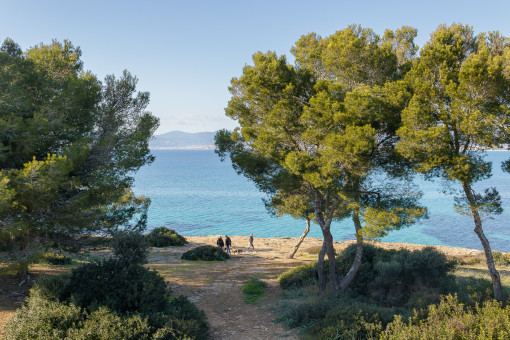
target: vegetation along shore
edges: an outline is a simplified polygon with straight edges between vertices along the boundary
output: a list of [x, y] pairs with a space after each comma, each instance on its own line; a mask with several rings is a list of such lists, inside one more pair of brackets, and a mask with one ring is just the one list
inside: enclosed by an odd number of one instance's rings
[[[275, 323], [274, 320], [290, 307], [284, 304], [297, 300], [281, 287], [278, 279], [283, 273], [299, 266], [313, 264], [322, 245], [322, 240], [318, 238], [306, 238], [293, 259], [288, 259], [287, 255], [293, 248], [298, 239], [285, 237], [281, 238], [254, 238], [255, 251], [248, 250], [248, 238], [243, 236], [231, 236], [233, 247], [242, 251], [231, 255], [229, 260], [209, 262], [181, 260], [181, 254], [202, 245], [215, 245], [218, 237], [223, 235], [185, 237], [189, 243], [179, 246], [153, 247], [149, 250], [147, 267], [156, 270], [164, 279], [166, 285], [174, 296], [184, 295], [200, 309], [205, 311], [210, 328], [210, 338], [215, 339], [279, 339], [283, 337], [290, 339], [297, 339], [303, 337], [302, 329], [289, 328], [284, 321]], [[111, 256], [111, 249], [97, 243], [91, 248], [85, 248], [79, 253], [64, 252], [71, 257], [72, 261], [63, 265], [53, 265], [43, 261], [29, 266], [33, 277], [19, 287], [19, 280], [6, 278], [1, 281], [0, 301], [2, 312], [0, 316], [1, 334], [5, 335], [5, 325], [13, 316], [35, 281], [43, 275], [60, 275], [68, 273], [83, 263]], [[476, 301], [482, 301], [486, 289], [490, 286], [483, 263], [484, 256], [481, 251], [469, 249], [438, 246], [432, 247], [458, 263], [452, 273], [454, 279], [462, 283]], [[254, 304], [246, 303], [242, 291], [247, 281], [254, 277], [267, 284], [262, 300]], [[427, 246], [413, 244], [376, 242], [374, 245], [390, 250], [406, 249], [411, 251], [422, 250]], [[503, 285], [510, 290], [510, 254], [501, 254], [499, 265], [503, 273]], [[335, 250], [340, 253], [355, 241], [334, 242]], [[298, 287], [290, 294], [298, 294], [298, 290], [306, 290]], [[279, 299], [284, 292], [286, 297], [284, 300]], [[308, 292], [316, 289], [308, 287]]]

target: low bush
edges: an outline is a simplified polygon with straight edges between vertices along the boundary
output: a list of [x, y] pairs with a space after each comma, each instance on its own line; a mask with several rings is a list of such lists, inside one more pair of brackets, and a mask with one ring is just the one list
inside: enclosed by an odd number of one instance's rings
[[208, 338], [209, 328], [206, 316], [204, 311], [199, 309], [184, 296], [181, 296], [173, 298], [169, 298], [169, 310], [168, 315], [170, 316], [171, 320], [167, 328], [176, 331], [180, 334], [186, 334], [192, 339], [204, 340]]
[[[445, 255], [431, 248], [411, 252], [406, 250], [387, 250], [369, 245], [365, 245], [361, 265], [353, 281], [349, 287], [350, 293], [354, 296], [368, 296], [380, 304], [392, 306], [403, 306], [411, 300], [415, 303], [419, 302], [421, 307], [437, 301], [440, 293], [446, 292], [453, 279], [447, 274], [454, 268], [454, 263], [446, 259]], [[280, 286], [284, 289], [306, 285], [318, 281], [317, 263], [297, 267], [283, 274], [279, 278]], [[336, 259], [339, 275], [345, 275], [353, 263], [356, 251], [356, 244], [345, 249]], [[329, 267], [325, 260], [325, 268], [327, 277]]]
[[151, 246], [156, 247], [180, 246], [184, 245], [188, 243], [186, 239], [182, 236], [176, 233], [175, 230], [164, 227], [160, 227], [151, 231], [146, 237]]
[[439, 306], [433, 305], [429, 306], [428, 310], [425, 317], [417, 314], [409, 319], [407, 323], [402, 321], [402, 317], [396, 316], [394, 321], [388, 325], [386, 331], [382, 333], [381, 339], [385, 340], [414, 339], [506, 339], [510, 338], [510, 306], [503, 307], [501, 304], [493, 300], [485, 301], [482, 306], [477, 305], [473, 308], [467, 307], [460, 303], [457, 297], [449, 295], [441, 300]]
[[382, 330], [384, 325], [393, 319], [393, 315], [389, 312], [377, 307], [348, 297], [344, 295], [338, 296], [306, 296], [297, 301], [293, 301], [289, 302], [283, 306], [281, 315], [279, 321], [283, 322], [287, 327], [297, 328], [307, 335], [303, 338], [318, 339], [368, 339], [377, 338], [377, 336]]
[[305, 285], [310, 284], [318, 280], [317, 267], [317, 263], [312, 263], [298, 266], [280, 275], [278, 279], [281, 288], [286, 289], [296, 288], [301, 287]]
[[65, 339], [69, 340], [88, 339], [149, 339], [150, 328], [146, 320], [137, 315], [122, 317], [106, 308], [102, 307], [90, 314], [77, 306], [47, 299], [34, 290], [28, 299], [26, 305], [19, 309], [11, 320], [6, 326], [6, 340], [53, 339]]
[[73, 270], [69, 282], [69, 290], [72, 294], [71, 301], [81, 307], [94, 310], [101, 306], [107, 306], [110, 310], [120, 313], [136, 312], [145, 315], [166, 311], [168, 294], [164, 280], [158, 273], [135, 263], [126, 263], [125, 260], [110, 259], [102, 262], [86, 264]]
[[186, 260], [190, 260], [194, 261], [198, 260], [207, 261], [222, 261], [226, 260], [230, 258], [229, 254], [228, 254], [218, 247], [215, 247], [208, 245], [204, 246], [200, 246], [190, 250], [184, 253], [181, 257], [181, 259]]
[[244, 301], [247, 303], [254, 304], [263, 299], [266, 286], [268, 285], [264, 282], [259, 280], [258, 278], [253, 277], [246, 282], [242, 289], [244, 296]]
[[81, 324], [79, 328], [69, 328], [67, 339], [80, 340], [99, 339], [103, 340], [114, 339], [132, 340], [151, 339], [151, 328], [145, 319], [137, 315], [128, 316], [122, 317], [104, 307], [100, 308], [88, 315]]
[[147, 263], [148, 249], [149, 245], [147, 241], [144, 236], [140, 233], [132, 231], [117, 231], [113, 236], [110, 242], [114, 255], [119, 259], [122, 259], [131, 263]]
[[[487, 279], [485, 275], [479, 275], [479, 277], [468, 276], [464, 277], [460, 276], [456, 277], [455, 286], [449, 290], [457, 295], [459, 300], [466, 304], [473, 306], [477, 304], [480, 304], [487, 300], [493, 299], [493, 286], [491, 280]], [[506, 296], [508, 289], [503, 285], [503, 292]]]
[[52, 265], [67, 265], [72, 263], [72, 258], [64, 254], [51, 251], [50, 251], [43, 253], [41, 256], [41, 261]]
[[69, 276], [41, 276], [31, 290], [27, 305], [19, 310], [6, 328], [8, 339], [157, 339], [207, 339], [209, 331], [205, 313], [199, 310], [184, 297], [170, 298], [162, 277], [138, 264], [119, 259], [112, 259], [88, 264], [75, 268]]
[[52, 301], [68, 301], [71, 295], [70, 286], [70, 275], [65, 274], [63, 275], [54, 276], [52, 275], [42, 275], [37, 278], [34, 285], [30, 291], [30, 296], [36, 295], [42, 298]]
[[5, 327], [7, 340], [38, 339], [66, 339], [68, 329], [78, 327], [85, 317], [84, 313], [79, 307], [72, 305], [66, 305], [56, 301], [52, 301], [44, 298], [35, 291], [33, 291], [28, 299], [26, 305], [17, 310], [16, 314]]

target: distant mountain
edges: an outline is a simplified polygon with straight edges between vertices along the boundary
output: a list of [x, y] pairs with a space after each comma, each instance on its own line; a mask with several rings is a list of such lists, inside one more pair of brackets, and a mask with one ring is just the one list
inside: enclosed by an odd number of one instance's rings
[[217, 132], [208, 132], [190, 133], [179, 131], [173, 131], [159, 135], [155, 135], [153, 140], [149, 144], [150, 149], [214, 149], [214, 137]]

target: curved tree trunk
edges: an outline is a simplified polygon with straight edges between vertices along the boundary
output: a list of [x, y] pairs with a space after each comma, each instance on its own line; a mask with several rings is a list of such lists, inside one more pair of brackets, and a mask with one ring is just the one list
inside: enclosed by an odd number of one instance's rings
[[318, 266], [317, 266], [319, 285], [319, 290], [321, 293], [325, 291], [326, 287], [327, 280], [324, 271], [324, 259], [326, 251], [326, 244], [323, 240], [323, 244], [321, 249], [318, 255]]
[[332, 290], [337, 291], [340, 289], [340, 286], [337, 274], [336, 267], [336, 256], [334, 247], [333, 242], [333, 238], [331, 233], [329, 227], [325, 230], [323, 230], [324, 240], [328, 257], [329, 267], [329, 271], [330, 285]]
[[475, 199], [473, 195], [471, 187], [469, 183], [462, 183], [463, 188], [467, 199], [470, 205], [471, 211], [472, 212], [475, 225], [475, 232], [479, 238], [483, 247], [485, 253], [488, 269], [492, 280], [494, 293], [494, 297], [499, 301], [503, 301], [502, 288], [500, 278], [500, 276], [495, 266], [490, 244], [483, 231], [481, 219], [477, 208]]
[[[335, 252], [333, 244], [333, 238], [330, 231], [331, 219], [330, 217], [326, 220], [323, 213], [323, 203], [324, 203], [320, 194], [316, 193], [315, 196], [314, 208], [317, 221], [320, 227], [323, 234], [323, 248], [321, 252], [325, 251], [328, 255], [329, 263], [329, 273], [331, 289], [334, 290], [338, 290], [340, 288], [336, 269]], [[318, 268], [318, 272], [319, 278], [324, 275], [323, 268]], [[320, 289], [325, 289], [324, 280], [319, 282]]]
[[362, 261], [363, 249], [363, 239], [361, 235], [361, 224], [358, 212], [354, 212], [353, 216], [353, 220], [355, 227], [356, 231], [357, 247], [355, 258], [351, 267], [347, 273], [340, 282], [340, 289], [345, 290], [353, 280], [360, 266]]
[[301, 236], [291, 252], [287, 255], [287, 258], [292, 259], [299, 248], [301, 244], [304, 240], [310, 230], [310, 219], [306, 219], [306, 228], [304, 232]]

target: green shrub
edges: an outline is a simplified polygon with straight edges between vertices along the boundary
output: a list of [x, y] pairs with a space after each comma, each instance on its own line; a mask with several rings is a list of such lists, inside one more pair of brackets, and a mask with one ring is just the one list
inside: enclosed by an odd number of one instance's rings
[[426, 317], [424, 318], [417, 314], [406, 323], [398, 316], [395, 317], [395, 321], [389, 324], [387, 330], [383, 332], [381, 338], [385, 340], [410, 339], [506, 339], [510, 338], [510, 306], [503, 307], [501, 304], [493, 300], [485, 301], [481, 307], [478, 305], [473, 308], [469, 308], [460, 303], [457, 297], [449, 295], [441, 300], [440, 306], [430, 305]]
[[[350, 293], [354, 296], [367, 296], [382, 304], [393, 306], [403, 306], [411, 300], [421, 306], [426, 306], [431, 303], [438, 302], [440, 293], [446, 292], [451, 283], [452, 279], [448, 274], [454, 267], [454, 263], [447, 260], [445, 255], [431, 248], [426, 248], [422, 250], [412, 252], [405, 250], [387, 250], [369, 245], [365, 245], [361, 265], [353, 281], [349, 287]], [[279, 278], [280, 286], [284, 289], [299, 287], [316, 282], [318, 278], [317, 271], [317, 263], [297, 267], [283, 274]], [[340, 275], [345, 275], [353, 263], [356, 251], [356, 245], [351, 245], [336, 258], [337, 268]], [[325, 261], [325, 274], [328, 278], [328, 261]]]
[[110, 259], [102, 262], [86, 264], [73, 270], [70, 278], [69, 289], [72, 293], [72, 301], [77, 305], [93, 311], [100, 306], [106, 306], [111, 310], [122, 314], [130, 312], [135, 312], [145, 315], [166, 311], [168, 294], [164, 280], [157, 272], [147, 269], [140, 265], [126, 262], [122, 260]]
[[296, 267], [280, 275], [278, 279], [281, 288], [285, 289], [296, 288], [312, 283], [318, 280], [317, 267], [317, 263], [313, 263], [311, 264], [307, 264]]
[[31, 296], [36, 295], [42, 298], [52, 301], [68, 301], [71, 295], [70, 288], [70, 275], [65, 275], [56, 276], [50, 275], [42, 275], [38, 277], [30, 291]]
[[6, 334], [6, 339], [10, 340], [37, 339], [63, 339], [67, 337], [67, 333], [70, 328], [77, 328], [84, 319], [86, 314], [78, 307], [73, 305], [66, 305], [59, 302], [46, 299], [35, 291], [33, 291], [27, 301], [27, 304], [19, 309], [9, 323], [5, 326]]
[[67, 265], [72, 263], [72, 258], [64, 254], [51, 251], [49, 251], [42, 254], [41, 259], [43, 262], [48, 263], [54, 265]]
[[192, 339], [197, 339], [199, 340], [208, 338], [209, 328], [206, 316], [203, 310], [200, 310], [184, 296], [180, 296], [175, 298], [169, 298], [169, 310], [168, 314], [171, 318], [169, 324], [165, 327], [180, 334], [185, 334]]
[[146, 320], [137, 315], [122, 317], [104, 307], [101, 307], [93, 312], [85, 319], [80, 328], [72, 328], [68, 330], [68, 339], [79, 340], [87, 340], [91, 339], [104, 340], [116, 339], [131, 340], [136, 340], [151, 339], [151, 329]]
[[[493, 299], [493, 286], [491, 280], [487, 279], [483, 277], [475, 277], [469, 276], [467, 277], [457, 277], [455, 286], [450, 289], [451, 292], [457, 294], [459, 300], [466, 304], [474, 306], [476, 303], [480, 304], [487, 300]], [[505, 294], [505, 288], [503, 285], [503, 290]]]
[[366, 290], [362, 292], [363, 295], [370, 296], [380, 303], [401, 306], [405, 304], [413, 297], [411, 304], [423, 299], [418, 306], [413, 306], [420, 308], [439, 301], [439, 295], [446, 292], [452, 278], [448, 274], [454, 267], [454, 263], [447, 260], [445, 255], [431, 248], [424, 249], [411, 252], [406, 250], [395, 252], [388, 258], [374, 258], [373, 268], [376, 274], [370, 280], [363, 283]]
[[383, 329], [383, 325], [392, 320], [393, 316], [382, 309], [350, 298], [344, 295], [334, 296], [330, 295], [328, 296], [317, 296], [305, 297], [297, 301], [292, 301], [283, 306], [283, 312], [279, 320], [285, 323], [287, 327], [297, 328], [307, 335], [305, 338], [318, 339], [363, 339], [376, 338], [378, 334]]
[[6, 326], [6, 338], [15, 340], [32, 339], [65, 339], [69, 340], [90, 339], [106, 340], [113, 339], [148, 339], [151, 331], [147, 321], [136, 315], [132, 316], [121, 317], [103, 307], [89, 314], [75, 305], [50, 300], [42, 296], [36, 290], [31, 292], [27, 305], [19, 309], [11, 320]]
[[190, 260], [194, 261], [198, 260], [207, 261], [222, 261], [226, 260], [230, 258], [229, 254], [228, 254], [218, 247], [215, 247], [208, 245], [204, 246], [200, 246], [190, 250], [184, 253], [181, 257], [181, 259], [186, 260]]
[[113, 236], [111, 240], [111, 246], [113, 250], [114, 255], [119, 259], [127, 261], [131, 263], [147, 263], [148, 249], [149, 245], [147, 241], [144, 236], [140, 233], [132, 231], [117, 231]]
[[40, 276], [31, 290], [27, 306], [20, 309], [7, 327], [9, 339], [159, 339], [207, 339], [209, 331], [205, 313], [199, 310], [184, 297], [170, 298], [164, 280], [157, 272], [149, 270], [137, 263], [131, 263], [124, 259], [111, 259], [83, 265], [73, 270], [71, 275], [59, 276]]
[[184, 245], [188, 243], [186, 239], [182, 236], [176, 233], [175, 230], [164, 227], [160, 227], [151, 231], [146, 237], [151, 246], [156, 247], [179, 246]]
[[254, 304], [263, 299], [266, 286], [268, 285], [264, 282], [259, 280], [258, 278], [253, 277], [248, 281], [246, 282], [242, 289], [244, 296], [244, 302]]

